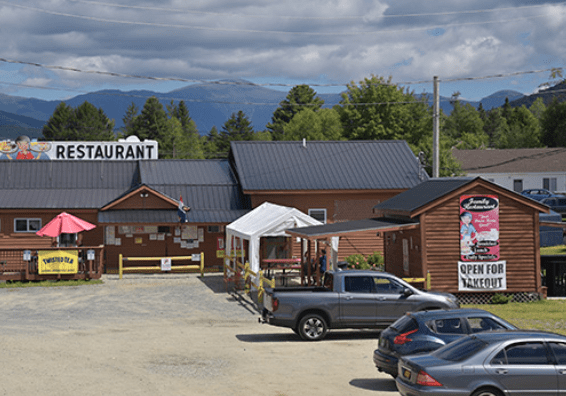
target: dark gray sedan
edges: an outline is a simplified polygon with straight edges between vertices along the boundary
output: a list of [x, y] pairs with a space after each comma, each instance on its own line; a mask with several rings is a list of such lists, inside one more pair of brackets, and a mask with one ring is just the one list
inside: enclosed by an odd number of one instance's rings
[[400, 359], [398, 366], [399, 375], [396, 380], [398, 391], [404, 396], [438, 395], [447, 396], [501, 396], [505, 395], [530, 396], [565, 395], [566, 389], [566, 337], [548, 332], [518, 330], [480, 333], [461, 338], [427, 355], [411, 355]]

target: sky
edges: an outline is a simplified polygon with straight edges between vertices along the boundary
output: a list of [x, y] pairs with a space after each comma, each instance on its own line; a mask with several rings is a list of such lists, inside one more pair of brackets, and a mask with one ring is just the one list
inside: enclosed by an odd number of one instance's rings
[[441, 96], [450, 96], [459, 91], [462, 99], [477, 100], [501, 90], [515, 90], [527, 95], [539, 91], [542, 85], [557, 83], [551, 70], [564, 68], [566, 56], [566, 1], [490, 0], [302, 0], [164, 0], [160, 1], [126, 0], [88, 1], [84, 0], [0, 0], [0, 93], [49, 100], [59, 100], [103, 89], [169, 91], [194, 83], [222, 80], [242, 79], [273, 89], [288, 91], [295, 85], [308, 84], [318, 93], [337, 93], [374, 75], [383, 77], [416, 93], [433, 92], [433, 76], [438, 76]]

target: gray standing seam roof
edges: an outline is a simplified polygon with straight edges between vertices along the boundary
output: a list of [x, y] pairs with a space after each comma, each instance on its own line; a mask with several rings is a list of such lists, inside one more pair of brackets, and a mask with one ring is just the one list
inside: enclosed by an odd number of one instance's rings
[[476, 178], [440, 178], [436, 179], [431, 179], [424, 182], [409, 190], [403, 192], [375, 206], [373, 210], [388, 210], [405, 212], [408, 214], [469, 183]]
[[[244, 197], [227, 160], [156, 160], [134, 161], [7, 161], [0, 161], [0, 171], [4, 177], [0, 179], [0, 204], [2, 208], [13, 209], [77, 209], [81, 208], [98, 209], [113, 201], [143, 184], [175, 200], [179, 199], [181, 194], [185, 204], [191, 207], [188, 217], [189, 222], [225, 223], [233, 221], [250, 210], [249, 200]], [[102, 211], [99, 216], [101, 222], [160, 222], [178, 221], [176, 208], [166, 211], [137, 210], [129, 211]]]
[[412, 188], [428, 178], [425, 172], [420, 169], [417, 159], [405, 141], [307, 141], [305, 145], [302, 141], [276, 142], [239, 142], [231, 142], [230, 158], [233, 163], [244, 191], [279, 190], [333, 190], [404, 189]]

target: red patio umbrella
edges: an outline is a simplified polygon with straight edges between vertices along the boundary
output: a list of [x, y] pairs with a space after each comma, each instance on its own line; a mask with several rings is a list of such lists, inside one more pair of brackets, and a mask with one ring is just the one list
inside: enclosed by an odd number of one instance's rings
[[65, 212], [63, 212], [58, 215], [35, 234], [42, 236], [56, 237], [63, 233], [68, 233], [70, 234], [92, 229], [96, 227], [96, 226], [86, 221]]

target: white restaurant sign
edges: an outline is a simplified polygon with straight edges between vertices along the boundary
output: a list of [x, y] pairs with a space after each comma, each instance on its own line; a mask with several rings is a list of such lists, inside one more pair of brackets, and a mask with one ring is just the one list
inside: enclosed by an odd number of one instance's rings
[[93, 142], [88, 141], [76, 142], [40, 142], [32, 141], [26, 136], [21, 136], [14, 140], [6, 140], [0, 141], [0, 159], [3, 160], [82, 160], [143, 160], [158, 159], [158, 145], [157, 141], [151, 140], [145, 140], [142, 142], [136, 137], [130, 137], [124, 140]]
[[499, 291], [507, 289], [506, 282], [506, 261], [484, 262], [465, 262], [459, 261], [458, 265], [459, 291]]

